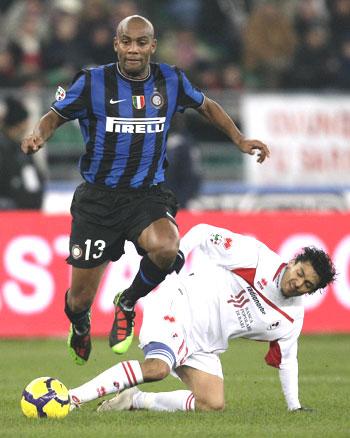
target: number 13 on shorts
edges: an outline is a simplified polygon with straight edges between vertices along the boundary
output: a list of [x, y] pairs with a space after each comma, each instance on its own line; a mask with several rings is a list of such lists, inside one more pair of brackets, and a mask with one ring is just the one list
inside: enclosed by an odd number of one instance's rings
[[89, 260], [91, 256], [93, 259], [97, 259], [101, 257], [105, 248], [106, 244], [106, 242], [105, 241], [100, 239], [94, 242], [93, 243], [91, 239], [87, 239], [85, 242], [85, 260]]

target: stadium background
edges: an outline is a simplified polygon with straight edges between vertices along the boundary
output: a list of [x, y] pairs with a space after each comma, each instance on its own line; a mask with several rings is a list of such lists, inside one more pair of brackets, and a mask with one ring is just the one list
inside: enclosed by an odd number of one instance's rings
[[[115, 58], [111, 46], [115, 23], [129, 14], [141, 13], [154, 22], [159, 43], [156, 59], [174, 64], [184, 69], [193, 82], [207, 94], [220, 102], [247, 135], [261, 139], [271, 146], [272, 158], [261, 167], [233, 149], [225, 137], [205, 123], [194, 111], [175, 121], [169, 141], [170, 171], [169, 178], [184, 207], [178, 217], [182, 234], [194, 223], [207, 222], [256, 236], [286, 257], [291, 257], [300, 246], [310, 244], [321, 246], [331, 253], [339, 272], [336, 285], [308, 300], [304, 332], [350, 332], [349, 226], [350, 158], [350, 0], [289, 0], [279, 1], [219, 0], [215, 1], [189, 0], [166, 1], [68, 0], [0, 1], [0, 120], [5, 96], [12, 95], [28, 106], [32, 123], [47, 109], [53, 100], [57, 84], [66, 87], [76, 71], [83, 67], [109, 62]], [[63, 296], [69, 280], [69, 269], [65, 262], [70, 221], [69, 204], [74, 188], [80, 181], [76, 166], [83, 146], [77, 124], [70, 123], [56, 133], [45, 149], [34, 157], [46, 182], [42, 212], [0, 211], [0, 336], [64, 336], [68, 326], [63, 314]], [[106, 335], [112, 316], [112, 296], [129, 283], [139, 262], [132, 248], [128, 248], [127, 255], [108, 270], [94, 307], [93, 333]], [[190, 163], [184, 179], [183, 162]], [[195, 257], [188, 261], [187, 269], [197, 261]]]

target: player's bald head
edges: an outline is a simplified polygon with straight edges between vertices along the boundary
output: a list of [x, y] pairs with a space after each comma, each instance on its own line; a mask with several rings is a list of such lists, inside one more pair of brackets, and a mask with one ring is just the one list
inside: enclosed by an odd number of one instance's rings
[[119, 24], [116, 30], [116, 35], [114, 38], [114, 49], [118, 56], [118, 65], [123, 75], [137, 79], [141, 79], [147, 76], [150, 70], [150, 58], [156, 51], [157, 42], [154, 36], [154, 29], [152, 23], [147, 19], [138, 15], [132, 15], [122, 20]]
[[123, 34], [128, 33], [132, 27], [143, 27], [145, 35], [146, 35], [153, 39], [154, 37], [154, 28], [152, 23], [147, 19], [146, 18], [139, 15], [133, 15], [127, 17], [120, 22], [117, 27], [116, 32], [117, 37], [119, 37]]

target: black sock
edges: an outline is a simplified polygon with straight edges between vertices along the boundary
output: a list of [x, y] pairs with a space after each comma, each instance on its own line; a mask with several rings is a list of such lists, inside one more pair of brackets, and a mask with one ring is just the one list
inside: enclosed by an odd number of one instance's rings
[[177, 254], [176, 258], [173, 264], [169, 270], [169, 274], [170, 273], [174, 271], [177, 273], [179, 273], [184, 265], [185, 261], [185, 257], [182, 251], [180, 249]]
[[141, 260], [139, 270], [130, 287], [124, 291], [123, 295], [121, 299], [121, 303], [125, 308], [133, 307], [138, 299], [146, 295], [163, 281], [170, 270], [163, 271], [157, 265], [156, 266], [146, 254]]
[[90, 323], [89, 312], [90, 308], [78, 313], [73, 312], [69, 307], [67, 302], [67, 298], [68, 290], [65, 295], [65, 306], [64, 311], [68, 318], [74, 326], [75, 330], [76, 331], [80, 334], [83, 334], [90, 330]]

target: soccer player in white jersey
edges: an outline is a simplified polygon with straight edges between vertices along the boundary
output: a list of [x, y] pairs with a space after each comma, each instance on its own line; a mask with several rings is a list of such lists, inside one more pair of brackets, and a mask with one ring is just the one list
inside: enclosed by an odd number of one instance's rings
[[[270, 347], [265, 359], [268, 365], [278, 368], [281, 385], [288, 409], [292, 411], [304, 409], [299, 401], [298, 384], [297, 342], [302, 328], [304, 312], [302, 295], [316, 292], [333, 281], [336, 275], [333, 263], [325, 252], [313, 247], [304, 247], [301, 253], [287, 263], [265, 245], [253, 238], [234, 233], [222, 228], [201, 224], [192, 228], [182, 239], [181, 248], [186, 256], [195, 248], [209, 262], [189, 275], [173, 275], [164, 282], [157, 291], [144, 299], [144, 313], [140, 336], [140, 344], [146, 359], [142, 362], [132, 360], [121, 362], [79, 387], [69, 390], [73, 407], [111, 393], [118, 393], [112, 399], [104, 401], [99, 407], [98, 411], [137, 409], [145, 409], [161, 411], [192, 410], [222, 410], [224, 406], [224, 389], [223, 376], [219, 355], [228, 348], [228, 341], [237, 337], [270, 342]], [[153, 393], [139, 391], [137, 384], [165, 379], [170, 373], [176, 375], [186, 384], [187, 390]]]

